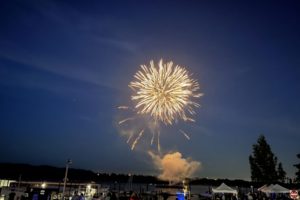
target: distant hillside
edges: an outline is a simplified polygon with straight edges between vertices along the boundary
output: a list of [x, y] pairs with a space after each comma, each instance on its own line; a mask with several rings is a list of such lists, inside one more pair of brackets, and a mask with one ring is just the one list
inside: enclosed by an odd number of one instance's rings
[[[20, 175], [22, 180], [41, 181], [45, 180], [52, 181], [62, 181], [64, 177], [65, 172], [65, 168], [59, 168], [51, 166], [43, 165], [39, 166], [35, 166], [27, 164], [0, 163], [0, 178], [3, 179], [13, 179], [18, 180]], [[79, 169], [75, 169], [71, 168], [70, 167], [68, 177], [70, 180], [79, 181], [95, 181], [97, 177], [95, 173], [91, 171]]]
[[[18, 180], [20, 176], [23, 181], [59, 181], [57, 182], [63, 181], [64, 176], [65, 172], [65, 168], [61, 168], [50, 166], [45, 165], [37, 166], [26, 164], [4, 163], [0, 163], [0, 179], [9, 179]], [[95, 173], [89, 170], [77, 169], [70, 168], [68, 174], [68, 180], [71, 182], [116, 182], [114, 181], [123, 182], [128, 182], [129, 178], [129, 175], [119, 174]], [[152, 176], [134, 175], [133, 182], [138, 183], [165, 183], [164, 181], [160, 181], [155, 177]]]

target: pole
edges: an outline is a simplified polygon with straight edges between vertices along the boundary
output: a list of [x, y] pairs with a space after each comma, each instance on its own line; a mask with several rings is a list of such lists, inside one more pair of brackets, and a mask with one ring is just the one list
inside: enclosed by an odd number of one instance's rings
[[63, 187], [62, 200], [64, 200], [65, 192], [66, 185], [68, 173], [68, 169], [70, 164], [72, 164], [72, 162], [69, 158], [66, 163], [66, 167], [64, 181]]
[[18, 186], [18, 191], [20, 188], [22, 176], [22, 174], [19, 175]]

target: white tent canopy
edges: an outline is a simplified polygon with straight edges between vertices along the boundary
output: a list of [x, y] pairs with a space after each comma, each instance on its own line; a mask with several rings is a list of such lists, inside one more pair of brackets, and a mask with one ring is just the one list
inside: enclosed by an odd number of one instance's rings
[[276, 185], [270, 184], [272, 185], [268, 186], [265, 185], [258, 189], [258, 191], [259, 191], [266, 193], [289, 193], [289, 189], [285, 188], [278, 184], [274, 184]]
[[275, 186], [272, 184], [268, 186], [267, 184], [263, 185], [262, 187], [258, 188], [258, 191], [266, 193], [268, 193], [270, 187], [271, 187]]
[[215, 193], [228, 193], [237, 194], [237, 190], [235, 190], [228, 186], [224, 183], [222, 183], [219, 187], [215, 188], [212, 188], [212, 192]]

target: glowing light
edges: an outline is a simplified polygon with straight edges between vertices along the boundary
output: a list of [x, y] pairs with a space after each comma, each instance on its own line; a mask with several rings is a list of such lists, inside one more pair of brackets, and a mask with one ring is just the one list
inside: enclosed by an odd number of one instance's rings
[[130, 82], [129, 87], [135, 92], [131, 99], [136, 103], [135, 107], [138, 114], [148, 114], [152, 116], [156, 122], [160, 121], [167, 125], [171, 125], [175, 120], [179, 118], [185, 121], [195, 121], [187, 115], [187, 111], [191, 115], [195, 114], [194, 108], [200, 105], [192, 100], [203, 95], [198, 92], [199, 88], [199, 84], [189, 76], [188, 71], [178, 65], [174, 67], [172, 61], [165, 64], [161, 59], [156, 68], [153, 61], [150, 62], [150, 67], [143, 65], [141, 66], [142, 70], [138, 71], [134, 76], [135, 80]]
[[45, 182], [41, 184], [42, 189], [43, 188], [47, 188], [45, 187], [47, 186]]

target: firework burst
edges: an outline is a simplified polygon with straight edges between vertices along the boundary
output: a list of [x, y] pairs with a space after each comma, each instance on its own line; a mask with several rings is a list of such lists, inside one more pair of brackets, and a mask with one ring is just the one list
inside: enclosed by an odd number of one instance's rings
[[156, 68], [153, 61], [150, 62], [150, 67], [143, 65], [141, 66], [142, 70], [138, 71], [134, 76], [135, 80], [129, 83], [129, 87], [134, 91], [134, 95], [132, 95], [132, 100], [136, 103], [135, 107], [138, 114], [149, 114], [156, 122], [160, 121], [167, 125], [171, 125], [175, 120], [179, 118], [185, 121], [195, 121], [190, 117], [188, 116], [187, 112], [193, 116], [195, 113], [194, 108], [199, 106], [199, 104], [193, 101], [193, 98], [199, 98], [202, 94], [198, 92], [199, 88], [199, 84], [195, 80], [191, 79], [187, 71], [183, 67], [177, 66], [173, 67], [173, 62], [169, 62], [164, 65], [162, 59]]
[[[134, 76], [134, 80], [129, 85], [133, 92], [131, 98], [134, 104], [134, 111], [140, 115], [150, 116], [153, 120], [155, 127], [159, 127], [158, 124], [162, 123], [166, 125], [171, 125], [178, 120], [189, 121], [194, 121], [193, 116], [195, 113], [194, 109], [200, 106], [195, 101], [195, 99], [200, 97], [203, 93], [199, 93], [199, 85], [197, 81], [192, 78], [186, 69], [178, 65], [174, 66], [172, 61], [165, 63], [161, 59], [156, 67], [154, 62], [150, 60], [150, 66], [142, 65], [140, 70]], [[144, 128], [138, 135], [131, 146], [132, 151], [144, 133]], [[157, 129], [157, 141], [158, 150], [160, 149], [159, 136], [160, 131]], [[119, 125], [135, 118], [130, 117], [120, 121]], [[184, 131], [180, 130], [180, 131], [187, 139], [191, 139]], [[130, 107], [124, 106], [120, 106], [119, 109], [127, 109]], [[154, 132], [151, 140], [151, 144], [154, 142]]]

